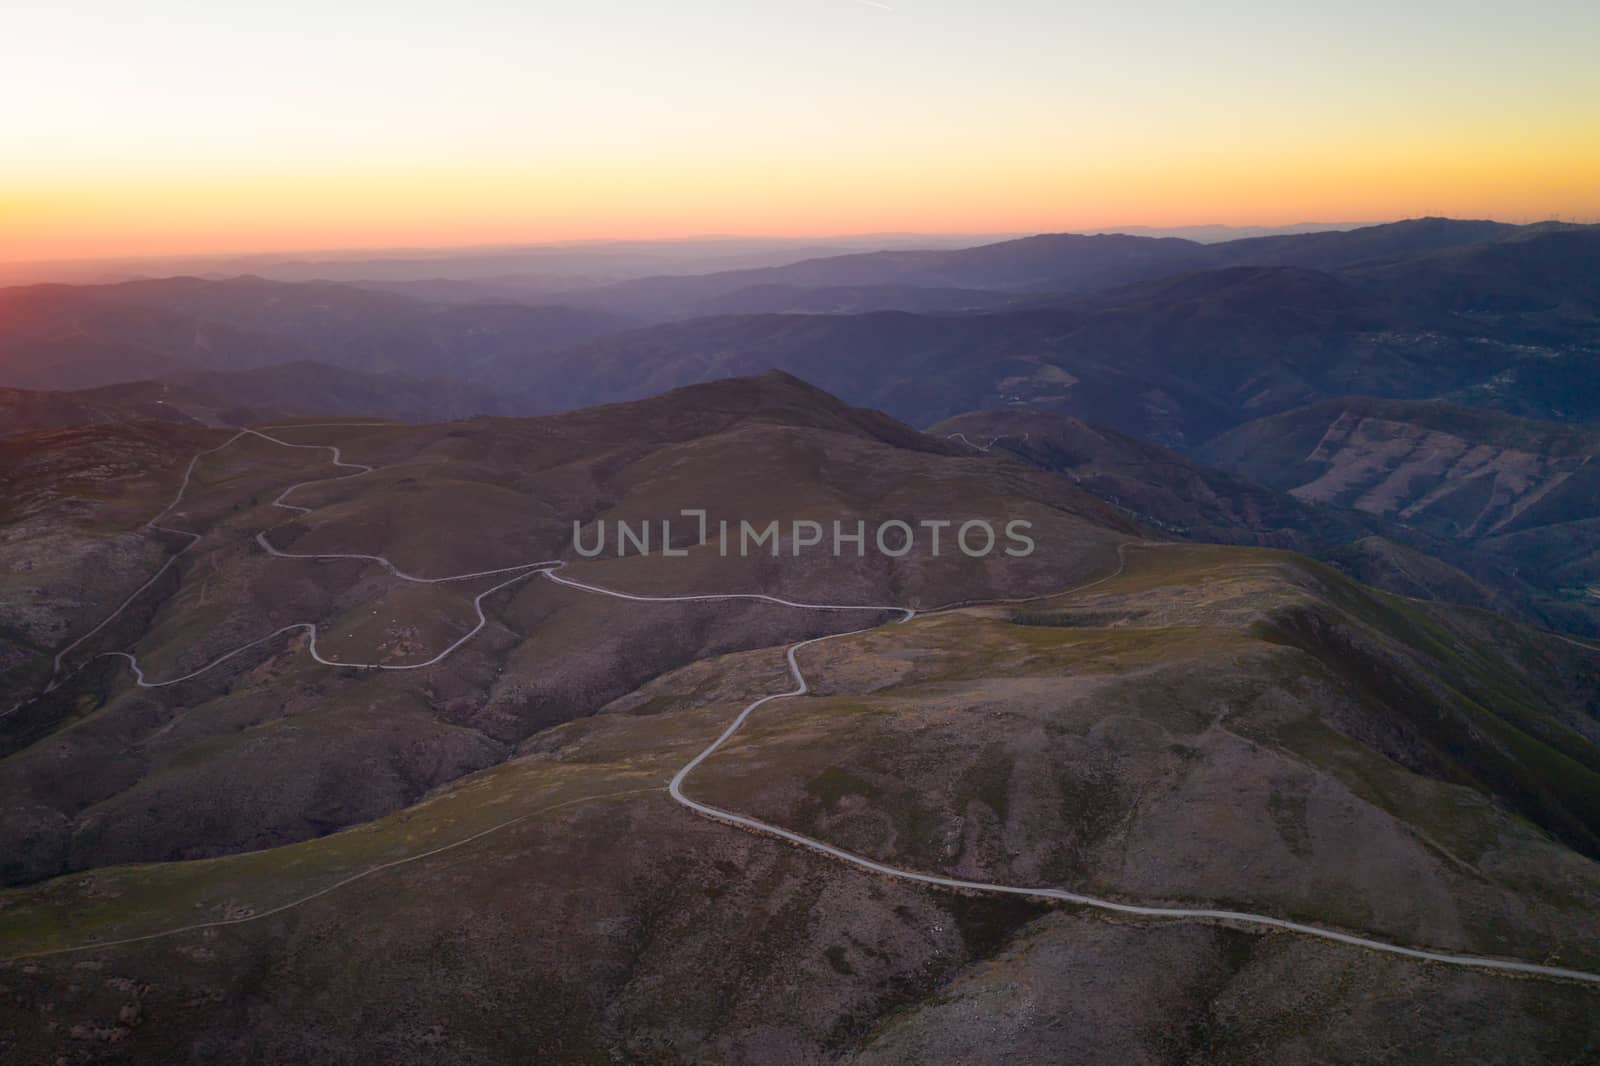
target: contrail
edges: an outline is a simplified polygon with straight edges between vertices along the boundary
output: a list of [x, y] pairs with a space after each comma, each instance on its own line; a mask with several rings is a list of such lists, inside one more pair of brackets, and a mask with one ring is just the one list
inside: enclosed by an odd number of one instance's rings
[[856, 0], [857, 3], [887, 11], [894, 11], [895, 9], [886, 3], [879, 2], [879, 0]]

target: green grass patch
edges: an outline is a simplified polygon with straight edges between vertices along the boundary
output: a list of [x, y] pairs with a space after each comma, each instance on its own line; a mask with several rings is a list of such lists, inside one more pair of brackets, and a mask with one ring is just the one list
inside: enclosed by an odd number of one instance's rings
[[500, 765], [463, 780], [446, 793], [380, 820], [317, 839], [267, 850], [205, 860], [107, 867], [0, 893], [0, 937], [6, 956], [71, 947], [150, 934], [194, 924], [267, 911], [373, 867], [449, 845], [511, 820], [571, 800], [660, 784], [662, 775], [620, 766], [598, 773], [593, 765], [567, 766], [537, 760]]

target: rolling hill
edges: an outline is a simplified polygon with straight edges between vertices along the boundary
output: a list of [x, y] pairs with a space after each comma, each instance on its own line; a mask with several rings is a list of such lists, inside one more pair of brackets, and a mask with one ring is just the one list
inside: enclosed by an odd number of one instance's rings
[[[1102, 561], [1133, 524], [1066, 481], [1020, 465], [1004, 473], [878, 414], [853, 409], [791, 378], [775, 375], [705, 386], [635, 404], [533, 420], [283, 427], [269, 439], [175, 426], [98, 427], [7, 439], [6, 498], [19, 501], [6, 542], [7, 601], [17, 604], [0, 693], [0, 712], [60, 679], [64, 684], [0, 719], [0, 778], [16, 801], [3, 823], [4, 878], [19, 881], [116, 862], [178, 859], [283, 844], [385, 814], [461, 774], [502, 760], [538, 730], [588, 714], [662, 672], [702, 657], [827, 631], [849, 620], [762, 603], [676, 607], [672, 630], [574, 591], [508, 568], [538, 560], [569, 560], [579, 578], [649, 592], [758, 590], [790, 599], [870, 604], [910, 598], [924, 603], [1058, 588]], [[668, 568], [614, 556], [585, 561], [573, 552], [574, 523], [675, 521], [686, 536], [683, 507], [707, 507], [713, 521], [952, 519], [1030, 520], [1044, 551], [1004, 567], [925, 543], [908, 556], [800, 557], [787, 566], [763, 548], [730, 556], [705, 546]], [[494, 616], [481, 637], [435, 667], [411, 669], [470, 631], [480, 603]], [[106, 462], [131, 434], [147, 442], [138, 476]], [[342, 480], [322, 447], [337, 443], [346, 459], [379, 469]], [[209, 449], [175, 503], [188, 454]], [[333, 661], [380, 665], [334, 670], [307, 657], [309, 651]], [[132, 652], [142, 674], [99, 652]], [[277, 501], [288, 486], [323, 479], [294, 492], [287, 510]], [[152, 689], [134, 684], [189, 676], [195, 680]], [[176, 566], [162, 572], [157, 560], [183, 548]], [[96, 633], [112, 604], [134, 597]]]
[[[1195, 520], [1223, 524], [1311, 507], [1201, 471], [1140, 442], [1039, 415], [1019, 458], [917, 430], [776, 373], [544, 418], [287, 426], [252, 435], [170, 423], [105, 424], [6, 438], [0, 451], [5, 659], [0, 834], [0, 1053], [16, 1061], [313, 1058], [335, 1046], [347, 1061], [919, 1061], [930, 1053], [1059, 1061], [1092, 1049], [1122, 1061], [1360, 1058], [1372, 1039], [1404, 1058], [1452, 1048], [1488, 1063], [1592, 1058], [1600, 934], [1600, 653], [1489, 613], [1384, 595], [1292, 552], [1165, 542], [1085, 488], [1130, 484], [1166, 504], [1204, 486]], [[809, 551], [796, 520], [957, 521], [1027, 519], [1035, 553]], [[779, 528], [770, 550], [723, 552], [686, 520], [655, 540], [580, 556], [574, 533], [680, 518], [683, 507]], [[1475, 957], [1473, 965], [1419, 961], [1384, 946]], [[1515, 980], [1487, 965], [1547, 966]]]
[[501, 388], [530, 380], [542, 359], [582, 342], [635, 324], [603, 312], [567, 307], [539, 307], [505, 303], [450, 306], [348, 285], [270, 282], [250, 277], [218, 282], [195, 278], [172, 278], [104, 286], [38, 286], [0, 290], [0, 385], [37, 389], [77, 389], [201, 371], [247, 370], [299, 362], [319, 362], [346, 370], [427, 379], [492, 382]]
[[[1488, 1063], [1580, 1061], [1593, 1053], [1594, 988], [1420, 962], [1231, 922], [1161, 921], [1030, 899], [940, 890], [862, 871], [791, 843], [694, 816], [666, 798], [667, 779], [752, 699], [785, 684], [779, 651], [741, 651], [676, 668], [586, 717], [537, 732], [509, 759], [368, 825], [297, 844], [203, 861], [109, 867], [0, 894], [0, 928], [19, 957], [2, 963], [6, 1051], [28, 1060], [69, 1052], [245, 1060], [259, 1043], [293, 1059], [336, 1045], [349, 1062], [438, 1062], [536, 1054], [547, 1061], [661, 1060], [910, 1062], [946, 1058], [1282, 1061], [1295, 1058], [1361, 1059], [1376, 1041], [1399, 1059], [1458, 1053]], [[1245, 908], [1435, 948], [1597, 967], [1593, 804], [1596, 738], [1592, 655], [1486, 616], [1418, 608], [1371, 592], [1293, 555], [1251, 549], [1136, 547], [1108, 582], [1019, 608], [965, 608], [837, 640], [803, 653], [812, 694], [768, 704], [687, 783], [691, 795], [881, 861], [983, 881], [1063, 885], [1120, 901]], [[672, 604], [628, 607], [668, 628], [680, 623]]]
[[539, 393], [554, 408], [624, 399], [701, 380], [777, 367], [916, 424], [930, 424], [974, 408], [1024, 404], [1079, 418], [1171, 447], [1189, 448], [1250, 419], [1352, 391], [1411, 399], [1470, 398], [1476, 404], [1515, 411], [1561, 404], [1549, 413], [1575, 420], [1600, 414], [1600, 397], [1592, 383], [1595, 359], [1584, 325], [1530, 334], [1517, 319], [1509, 325], [1416, 308], [1356, 279], [1295, 268], [1231, 267], [1033, 308], [978, 313], [724, 316], [650, 327], [592, 342], [551, 363]]
[[177, 371], [159, 381], [137, 381], [72, 391], [0, 390], [0, 436], [74, 426], [145, 421], [188, 422], [211, 426], [239, 425], [290, 418], [321, 417], [385, 418], [417, 422], [518, 412], [526, 403], [513, 395], [453, 380], [417, 380], [394, 375], [370, 374], [304, 361], [237, 371]]
[[28, 389], [76, 389], [153, 377], [209, 365], [221, 370], [287, 363], [308, 357], [303, 347], [283, 339], [249, 333], [221, 323], [203, 323], [177, 311], [156, 307], [139, 307], [102, 299], [96, 289], [65, 286], [37, 286], [0, 290], [0, 385]]

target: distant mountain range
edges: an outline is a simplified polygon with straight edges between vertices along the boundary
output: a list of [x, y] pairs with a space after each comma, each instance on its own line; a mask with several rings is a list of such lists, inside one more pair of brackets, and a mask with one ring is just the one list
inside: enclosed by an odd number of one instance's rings
[[289, 284], [246, 278], [223, 282], [175, 278], [106, 286], [38, 286], [0, 290], [0, 384], [34, 388], [81, 388], [189, 371], [251, 369], [293, 362], [315, 361], [362, 372], [471, 380], [517, 377], [525, 364], [635, 323], [601, 311], [504, 303], [460, 308], [357, 287], [319, 283]]
[[1217, 243], [1250, 238], [1366, 228], [1375, 224], [1370, 221], [1357, 222], [1327, 223], [1312, 222], [1275, 226], [1246, 226], [1219, 224], [1162, 227], [1146, 226], [1126, 226], [1084, 231], [1091, 234], [1108, 233], [1155, 237], [1175, 237], [1205, 243]]
[[682, 315], [684, 310], [750, 287], [778, 285], [796, 288], [882, 286], [968, 289], [1032, 293], [1072, 293], [1097, 292], [1168, 276], [1238, 265], [1291, 266], [1321, 270], [1338, 270], [1366, 263], [1414, 257], [1505, 237], [1520, 228], [1497, 222], [1422, 219], [1358, 229], [1252, 238], [1207, 244], [1177, 238], [1098, 234], [1047, 234], [965, 249], [873, 252], [806, 260], [783, 266], [686, 276], [644, 278], [568, 295], [573, 302], [637, 314]]
[[0, 385], [0, 435], [79, 424], [160, 420], [229, 426], [305, 416], [343, 415], [421, 421], [546, 413], [643, 398], [681, 386], [780, 368], [842, 397], [911, 423], [974, 436], [1036, 435], [1017, 455], [1076, 478], [1147, 522], [1201, 539], [1307, 548], [1378, 584], [1478, 603], [1579, 632], [1600, 630], [1600, 512], [1589, 422], [1600, 421], [1600, 227], [1423, 219], [1351, 230], [1289, 234], [1212, 243], [1132, 236], [1046, 235], [963, 249], [892, 249], [709, 274], [649, 277], [563, 295], [561, 304], [516, 303], [511, 282], [479, 301], [472, 281], [394, 280], [373, 285], [178, 278], [81, 287], [50, 285], [0, 290]]
[[[1172, 446], [1191, 447], [1243, 421], [1331, 396], [1366, 394], [1414, 399], [1444, 399], [1542, 419], [1583, 420], [1600, 417], [1600, 286], [1600, 228], [1507, 229], [1496, 224], [1430, 222], [1373, 232], [1334, 233], [1174, 249], [1185, 261], [1202, 254], [1276, 261], [1262, 266], [1226, 266], [1181, 273], [1103, 292], [1044, 296], [1020, 301], [1006, 291], [1003, 308], [967, 313], [877, 311], [865, 314], [724, 316], [660, 325], [597, 340], [554, 362], [547, 394], [558, 407], [640, 395], [707, 378], [777, 366], [914, 423], [927, 424], [972, 408], [1024, 404], [1075, 416]], [[1402, 247], [1431, 249], [1400, 260], [1376, 258]], [[1299, 257], [1321, 268], [1284, 262]], [[953, 298], [971, 304], [971, 289]]]
[[414, 422], [515, 413], [524, 403], [486, 388], [451, 380], [423, 380], [391, 375], [369, 374], [306, 361], [235, 371], [181, 371], [159, 379], [70, 391], [43, 391], [0, 388], [0, 436], [69, 426], [150, 421], [185, 422], [208, 426], [237, 426], [287, 418], [340, 415], [395, 419]]
[[919, 425], [974, 409], [1028, 403], [1176, 447], [1191, 447], [1244, 421], [1325, 398], [1353, 394], [1445, 400], [1547, 420], [1580, 421], [1599, 416], [1600, 228], [1423, 219], [1353, 230], [1294, 234], [1203, 244], [1169, 237], [1047, 235], [957, 250], [892, 250], [805, 260], [778, 267], [642, 279], [561, 294], [560, 303], [515, 303], [503, 284], [478, 301], [469, 282], [391, 281], [378, 286], [180, 278], [90, 287], [42, 286], [0, 290], [0, 385], [37, 389], [81, 388], [207, 370], [241, 370], [309, 360], [352, 371], [467, 383], [496, 392], [489, 411], [545, 412], [642, 396], [711, 378], [780, 368]]

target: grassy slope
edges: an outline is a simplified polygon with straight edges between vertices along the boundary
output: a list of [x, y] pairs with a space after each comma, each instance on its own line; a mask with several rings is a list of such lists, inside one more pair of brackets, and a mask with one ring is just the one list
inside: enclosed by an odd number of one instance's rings
[[[1225, 899], [1242, 906], [1382, 931], [1401, 940], [1434, 937], [1493, 954], [1521, 939], [1600, 962], [1572, 922], [1591, 922], [1600, 869], [1568, 848], [1594, 852], [1597, 748], [1581, 707], [1540, 704], [1534, 680], [1513, 673], [1417, 605], [1371, 592], [1314, 563], [1276, 553], [1164, 548], [1135, 551], [1129, 574], [1061, 607], [922, 619], [813, 656], [824, 698], [762, 717], [709, 765], [698, 796], [809, 829], [877, 856], [1019, 882], [1054, 880], [1131, 898]], [[1222, 833], [1215, 862], [1167, 868], [1160, 855], [1208, 825]], [[1430, 907], [1392, 908], [1389, 891], [1446, 902], [1460, 924], [1432, 926]], [[1279, 879], [1252, 863], [1288, 864], [1296, 873]], [[1364, 861], [1380, 873], [1352, 877], [1344, 867]], [[1415, 876], [1432, 885], [1385, 884], [1390, 877]], [[1248, 783], [1238, 795], [1226, 785], [1231, 774]], [[1173, 805], [1187, 806], [1188, 819], [1167, 819]], [[1368, 854], [1361, 834], [1383, 843]]]
[[[301, 1054], [352, 1040], [354, 1062], [545, 1053], [556, 1061], [588, 1061], [618, 1050], [645, 1060], [833, 1056], [869, 1037], [868, 1057], [918, 1039], [965, 1039], [940, 1020], [985, 981], [1030, 980], [1068, 988], [1097, 952], [1144, 991], [1097, 984], [1076, 999], [1117, 1012], [1104, 1041], [1178, 1039], [1174, 1052], [1268, 1062], [1311, 1038], [1329, 1050], [1352, 1038], [1338, 1018], [1359, 1015], [1395, 1047], [1419, 1052], [1413, 995], [1496, 1016], [1497, 1028], [1478, 1035], [1486, 1060], [1578, 1055], [1589, 991], [1447, 972], [1287, 938], [1125, 923], [934, 893], [881, 881], [677, 810], [657, 788], [752, 695], [785, 685], [780, 656], [766, 650], [693, 665], [648, 685], [602, 714], [533, 737], [524, 758], [462, 780], [415, 808], [317, 841], [215, 860], [106, 869], [0, 895], [0, 931], [10, 955], [261, 913], [240, 926], [3, 967], [19, 997], [0, 1007], [33, 1048], [57, 1047], [32, 1020], [41, 1002], [149, 1051], [176, 1053], [200, 1038], [221, 1058], [244, 1053], [223, 1034], [235, 1015]], [[965, 610], [826, 644], [805, 655], [817, 697], [773, 703], [690, 783], [695, 795], [921, 867], [1078, 885], [1113, 894], [1246, 905], [1411, 940], [1592, 966], [1597, 869], [1463, 779], [1463, 761], [1434, 766], [1373, 715], [1360, 681], [1261, 626], [1262, 614], [1333, 601], [1348, 625], [1416, 642], [1418, 655], [1444, 655], [1455, 642], [1447, 628], [1288, 555], [1234, 549], [1136, 549], [1127, 574], [1092, 591], [1030, 607], [1018, 625], [1010, 609]], [[119, 1022], [112, 992], [61, 999], [63, 977], [81, 964], [159, 986], [132, 995], [148, 1025]], [[462, 846], [377, 873], [277, 915], [264, 913], [364, 870], [461, 841]]]

